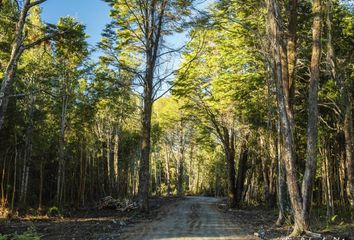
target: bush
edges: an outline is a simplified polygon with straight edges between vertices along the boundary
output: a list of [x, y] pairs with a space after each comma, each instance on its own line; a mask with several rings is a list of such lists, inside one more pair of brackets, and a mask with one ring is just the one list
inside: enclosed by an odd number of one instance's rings
[[[0, 218], [9, 218], [9, 215], [11, 215], [11, 212], [8, 208], [4, 207], [0, 207]], [[0, 239], [1, 240], [1, 237]]]
[[51, 206], [48, 210], [48, 215], [52, 217], [55, 216], [59, 216], [60, 214], [58, 207], [54, 206], [52, 208]]

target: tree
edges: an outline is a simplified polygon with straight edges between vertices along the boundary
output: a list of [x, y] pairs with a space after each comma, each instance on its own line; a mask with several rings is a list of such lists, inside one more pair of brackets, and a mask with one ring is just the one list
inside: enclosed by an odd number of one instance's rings
[[306, 167], [304, 175], [302, 190], [303, 212], [303, 216], [307, 225], [304, 229], [300, 229], [303, 231], [309, 228], [310, 216], [310, 212], [312, 199], [313, 185], [314, 180], [316, 171], [317, 157], [317, 142], [318, 132], [317, 128], [318, 116], [318, 85], [320, 77], [320, 68], [319, 68], [321, 56], [321, 12], [322, 14], [321, 5], [321, 0], [314, 0], [313, 3], [312, 10], [314, 15], [312, 31], [313, 31], [313, 36], [311, 65], [310, 70], [310, 81], [308, 103], [308, 117], [307, 140], [307, 154]]
[[2, 77], [2, 82], [0, 92], [0, 130], [2, 129], [8, 104], [9, 98], [15, 75], [17, 64], [21, 56], [25, 50], [33, 47], [45, 41], [52, 37], [48, 35], [42, 38], [36, 39], [34, 41], [27, 43], [25, 41], [24, 29], [26, 24], [26, 20], [28, 16], [30, 9], [46, 1], [47, 0], [36, 0], [38, 1], [25, 0], [23, 4], [22, 9], [18, 9], [18, 16], [14, 38], [12, 43], [12, 47], [11, 54]]
[[[258, 55], [249, 48], [252, 43], [246, 40], [247, 35], [243, 32], [243, 28], [237, 23], [231, 23], [228, 27], [234, 31], [220, 32], [218, 28], [207, 30], [197, 28], [191, 33], [197, 36], [191, 43], [184, 57], [184, 64], [189, 64], [189, 60], [195, 56], [196, 52], [199, 52], [195, 61], [190, 64], [187, 72], [181, 71], [179, 77], [176, 82], [174, 90], [175, 94], [183, 99], [187, 99], [187, 105], [193, 109], [193, 113], [199, 118], [201, 123], [213, 132], [224, 149], [225, 156], [228, 167], [228, 188], [229, 206], [234, 207], [241, 205], [243, 185], [245, 178], [247, 155], [248, 151], [247, 142], [247, 128], [248, 120], [254, 119], [256, 123], [259, 118], [252, 109], [256, 109], [258, 101], [256, 91], [263, 91], [261, 85], [262, 73], [262, 64]], [[237, 178], [236, 177], [235, 160], [237, 135], [243, 146], [240, 155]], [[246, 94], [250, 99], [245, 99]]]
[[[181, 30], [181, 27], [184, 22], [185, 16], [189, 15], [192, 4], [192, 0], [180, 1], [167, 0], [159, 1], [152, 0], [146, 1], [106, 0], [112, 6], [111, 15], [113, 20], [110, 28], [119, 30], [118, 35], [118, 42], [117, 46], [120, 52], [119, 61], [119, 68], [133, 73], [138, 87], [140, 86], [142, 102], [142, 135], [141, 156], [139, 176], [139, 202], [142, 210], [148, 211], [149, 181], [149, 166], [151, 146], [151, 118], [153, 102], [159, 97], [159, 91], [164, 83], [173, 73], [163, 73], [167, 56], [175, 51], [163, 43], [165, 37]], [[127, 61], [128, 57], [134, 59], [135, 64]]]
[[317, 90], [319, 75], [320, 47], [321, 31], [321, 2], [317, 0], [313, 1], [313, 11], [314, 15], [313, 26], [313, 47], [311, 65], [311, 76], [309, 96], [309, 110], [308, 131], [307, 135], [308, 141], [307, 156], [308, 156], [303, 184], [302, 195], [297, 183], [297, 179], [295, 161], [295, 153], [293, 147], [294, 142], [293, 127], [291, 121], [292, 117], [288, 110], [289, 108], [288, 97], [286, 93], [288, 88], [284, 85], [283, 76], [289, 74], [284, 70], [285, 68], [281, 50], [285, 48], [283, 45], [283, 24], [277, 3], [276, 1], [268, 0], [267, 2], [269, 31], [271, 42], [273, 61], [273, 65], [275, 74], [279, 112], [282, 128], [282, 132], [284, 144], [284, 151], [286, 163], [288, 186], [290, 198], [294, 212], [294, 219], [295, 221], [293, 233], [291, 235], [295, 236], [301, 234], [309, 229], [309, 215], [313, 183], [316, 166], [317, 136]]
[[[197, 9], [196, 2], [160, 0], [138, 1], [110, 0], [112, 22], [104, 28], [99, 45], [99, 58], [92, 57], [86, 42], [85, 26], [72, 17], [61, 18], [57, 26], [42, 23], [39, 4], [31, 7], [27, 13], [22, 31], [21, 54], [16, 61], [10, 86], [5, 122], [0, 129], [0, 208], [12, 210], [12, 215], [37, 207], [44, 211], [54, 204], [61, 208], [66, 206], [87, 207], [108, 196], [121, 200], [138, 200], [143, 211], [148, 209], [148, 196], [199, 194], [228, 197], [229, 206], [255, 205], [273, 209], [278, 201], [279, 216], [277, 224], [284, 224], [284, 219], [292, 217], [294, 221], [293, 235], [312, 235], [308, 230], [317, 230], [310, 220], [317, 216], [311, 211], [326, 208], [326, 214], [320, 214], [320, 219], [326, 219], [328, 225], [333, 224], [336, 218], [345, 221], [344, 211], [352, 213], [353, 201], [353, 114], [354, 10], [348, 1], [307, 1], [253, 0], [213, 1], [209, 8]], [[0, 0], [0, 76], [3, 80], [16, 36], [16, 23], [26, 1]], [[189, 41], [182, 48], [175, 48], [169, 40], [189, 30]], [[182, 52], [180, 65], [175, 67], [168, 60]]]
[[85, 26], [78, 23], [74, 18], [68, 17], [66, 18], [61, 18], [58, 23], [58, 28], [63, 32], [71, 29], [70, 34], [59, 38], [56, 42], [55, 49], [55, 57], [58, 64], [58, 74], [60, 105], [60, 132], [58, 154], [59, 154], [57, 182], [57, 187], [56, 200], [59, 205], [61, 205], [63, 196], [63, 191], [65, 184], [65, 136], [66, 128], [68, 127], [67, 116], [70, 105], [75, 98], [74, 97], [75, 92], [73, 91], [78, 83], [80, 72], [79, 68], [85, 59], [88, 53], [86, 40], [87, 36], [85, 33]]

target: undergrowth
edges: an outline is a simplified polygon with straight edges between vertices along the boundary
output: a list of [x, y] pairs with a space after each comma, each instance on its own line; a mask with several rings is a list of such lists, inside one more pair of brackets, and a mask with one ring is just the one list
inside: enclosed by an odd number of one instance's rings
[[0, 234], [0, 240], [39, 240], [41, 239], [37, 232], [36, 231], [34, 227], [31, 227], [27, 229], [27, 231], [21, 234], [16, 233], [4, 235]]

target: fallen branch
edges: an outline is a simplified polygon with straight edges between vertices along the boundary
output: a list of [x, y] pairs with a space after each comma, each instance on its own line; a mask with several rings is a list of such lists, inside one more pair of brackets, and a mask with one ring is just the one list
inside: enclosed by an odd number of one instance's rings
[[97, 205], [97, 208], [101, 210], [102, 209], [113, 209], [122, 212], [130, 211], [138, 208], [138, 204], [129, 200], [124, 200], [122, 201], [109, 196], [106, 197], [102, 198]]

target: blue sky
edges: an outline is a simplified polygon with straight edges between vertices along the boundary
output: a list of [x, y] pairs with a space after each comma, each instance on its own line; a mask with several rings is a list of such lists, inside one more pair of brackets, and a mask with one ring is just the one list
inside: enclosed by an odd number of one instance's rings
[[[42, 10], [42, 16], [44, 21], [53, 24], [57, 23], [58, 19], [63, 16], [72, 16], [77, 18], [81, 22], [86, 25], [86, 32], [90, 37], [88, 40], [91, 45], [95, 45], [98, 41], [99, 43], [101, 37], [101, 33], [105, 26], [110, 21], [109, 14], [109, 5], [101, 0], [47, 0], [45, 3], [41, 4]], [[183, 45], [187, 39], [180, 34], [178, 35], [170, 36], [167, 40], [173, 47], [177, 47]], [[202, 8], [209, 4], [213, 0], [202, 0], [201, 8]]]
[[101, 37], [101, 33], [107, 23], [110, 21], [109, 16], [109, 9], [108, 4], [100, 0], [49, 0], [41, 5], [42, 9], [42, 16], [44, 21], [50, 23], [57, 23], [58, 19], [63, 16], [72, 16], [77, 18], [81, 22], [86, 25], [86, 32], [90, 37], [88, 40], [91, 45], [93, 45], [99, 41]]

